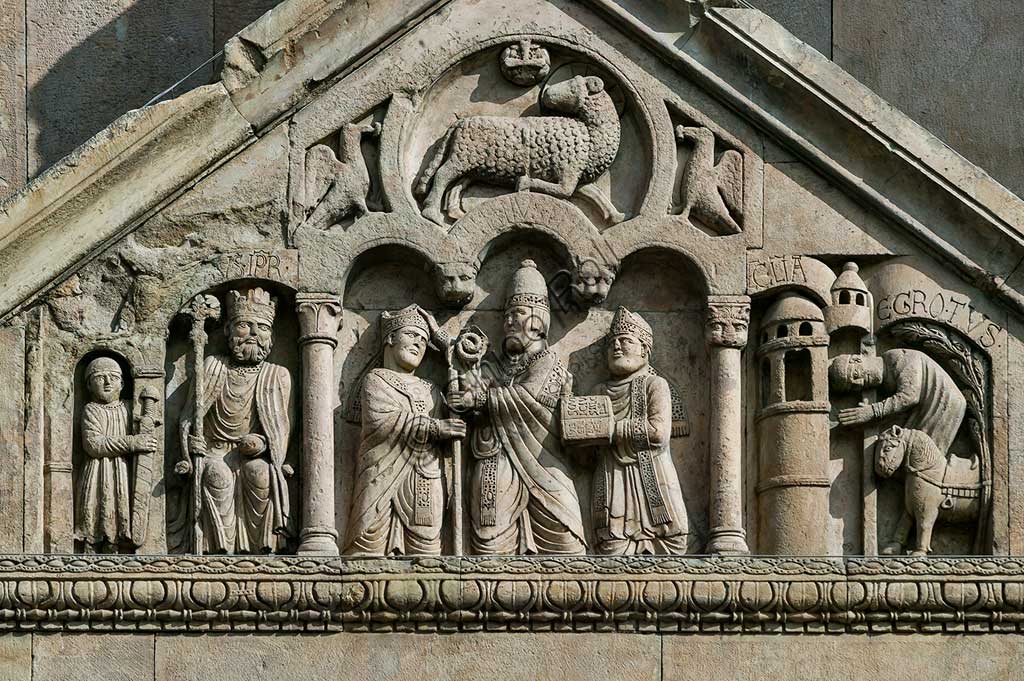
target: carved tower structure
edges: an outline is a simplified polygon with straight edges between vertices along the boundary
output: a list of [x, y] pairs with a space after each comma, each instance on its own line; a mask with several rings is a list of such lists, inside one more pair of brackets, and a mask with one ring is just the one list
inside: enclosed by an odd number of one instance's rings
[[758, 552], [783, 555], [822, 555], [826, 553], [826, 525], [830, 480], [828, 472], [829, 448], [829, 411], [827, 377], [829, 341], [822, 312], [818, 305], [799, 293], [786, 292], [769, 307], [762, 320], [758, 355], [760, 378], [760, 395], [756, 421], [760, 446], [758, 494], [760, 526]]

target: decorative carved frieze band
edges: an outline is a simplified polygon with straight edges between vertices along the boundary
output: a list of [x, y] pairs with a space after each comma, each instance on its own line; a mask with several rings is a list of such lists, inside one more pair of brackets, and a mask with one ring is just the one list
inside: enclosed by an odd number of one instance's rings
[[614, 557], [538, 558], [423, 558], [402, 560], [217, 557], [139, 557], [9, 556], [0, 558], [0, 628], [24, 630], [110, 630], [479, 631], [585, 631], [735, 633], [1024, 632], [1024, 560], [1004, 558], [888, 559]]

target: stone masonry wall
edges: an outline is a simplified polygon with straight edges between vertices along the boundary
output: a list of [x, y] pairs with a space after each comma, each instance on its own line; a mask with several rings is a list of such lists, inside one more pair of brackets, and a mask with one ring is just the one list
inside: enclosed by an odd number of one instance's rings
[[[0, 199], [12, 193], [127, 110], [140, 106], [220, 50], [226, 40], [275, 4], [274, 0], [186, 0], [174, 3], [146, 0], [0, 0]], [[1015, 111], [1024, 97], [1024, 72], [1018, 66], [1024, 59], [1024, 4], [1002, 0], [943, 0], [935, 2], [890, 3], [874, 0], [750, 0], [752, 4], [824, 54], [1017, 194], [1024, 193], [1024, 166], [1019, 163], [1024, 147], [1024, 132]], [[189, 80], [176, 94], [216, 77], [217, 70], [208, 67]]]
[[83, 680], [127, 681], [217, 679], [222, 681], [257, 678], [263, 681], [286, 681], [294, 678], [381, 681], [416, 678], [442, 680], [483, 679], [490, 681], [604, 679], [683, 681], [712, 678], [727, 681], [755, 678], [764, 681], [798, 678], [809, 681], [849, 678], [884, 678], [893, 681], [943, 681], [950, 678], [1007, 681], [1016, 677], [1024, 656], [1024, 644], [1017, 636], [949, 637], [892, 634], [872, 637], [802, 637], [678, 636], [538, 633], [522, 634], [435, 634], [231, 635], [155, 635], [110, 633], [101, 635], [61, 634], [9, 635], [0, 638], [0, 680], [64, 681]]

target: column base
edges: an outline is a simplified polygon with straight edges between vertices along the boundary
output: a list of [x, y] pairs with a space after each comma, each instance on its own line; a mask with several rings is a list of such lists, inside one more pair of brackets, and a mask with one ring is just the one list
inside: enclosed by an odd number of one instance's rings
[[716, 528], [711, 531], [709, 541], [706, 549], [706, 553], [718, 555], [748, 555], [750, 552], [745, 540], [745, 533], [742, 529], [720, 528]]
[[339, 556], [339, 549], [337, 543], [337, 532], [326, 528], [313, 528], [302, 530], [301, 537], [302, 537], [300, 545], [297, 551], [297, 555], [316, 555]]

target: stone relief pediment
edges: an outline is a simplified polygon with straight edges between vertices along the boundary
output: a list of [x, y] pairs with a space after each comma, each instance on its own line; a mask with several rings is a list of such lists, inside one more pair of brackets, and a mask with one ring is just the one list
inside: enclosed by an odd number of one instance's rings
[[[13, 239], [50, 219], [20, 204], [62, 187], [60, 175], [45, 179], [3, 209], [13, 220], [0, 260], [13, 281], [1, 334], [17, 348], [3, 395], [15, 406], [21, 501], [27, 507], [14, 552], [337, 556], [423, 559], [446, 575], [463, 555], [529, 572], [544, 555], [592, 572], [610, 565], [689, 565], [682, 556], [998, 555], [1024, 551], [1024, 518], [1018, 518], [1016, 432], [1009, 423], [1020, 346], [1015, 265], [1023, 248], [1011, 198], [984, 209], [918, 160], [904, 166], [915, 141], [893, 134], [887, 154], [876, 155], [869, 112], [840, 106], [827, 76], [789, 84], [802, 63], [732, 3], [686, 3], [674, 38], [617, 2], [411, 2], [395, 15], [328, 2], [299, 22], [275, 11], [232, 41], [220, 101], [213, 130], [243, 141], [182, 168], [179, 186], [158, 196], [141, 184], [170, 143], [181, 154], [194, 129], [157, 131], [159, 112], [140, 113], [137, 145], [154, 144], [133, 182], [69, 194], [64, 249], [31, 272], [15, 262], [38, 246]], [[372, 45], [348, 45], [331, 29], [339, 15], [363, 22]], [[82, 244], [74, 239], [105, 205], [123, 210]], [[935, 217], [956, 199], [963, 223]], [[935, 184], [899, 184], [920, 170]], [[830, 131], [852, 141], [840, 150], [828, 144]]]

